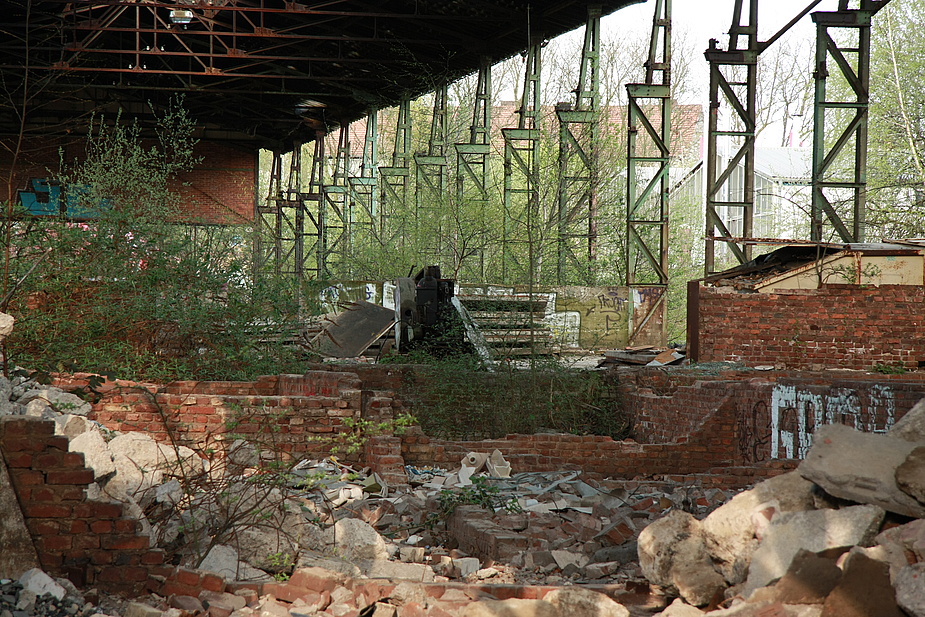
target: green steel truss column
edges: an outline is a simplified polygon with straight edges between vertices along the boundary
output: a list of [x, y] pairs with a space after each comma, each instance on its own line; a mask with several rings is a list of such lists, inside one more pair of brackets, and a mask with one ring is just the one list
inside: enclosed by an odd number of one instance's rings
[[319, 269], [323, 277], [330, 276], [332, 266], [337, 265], [338, 274], [343, 275], [349, 272], [351, 242], [349, 222], [351, 205], [348, 193], [349, 189], [348, 182], [350, 159], [349, 124], [344, 124], [339, 130], [337, 147], [333, 159], [331, 182], [322, 184], [322, 192], [323, 198], [319, 215], [324, 224], [321, 228], [322, 244], [323, 249], [320, 253]]
[[360, 175], [349, 175], [348, 180], [350, 207], [348, 220], [350, 233], [351, 246], [355, 247], [372, 242], [379, 236], [379, 197], [377, 189], [378, 172], [377, 121], [378, 112], [373, 112], [367, 117]]
[[[310, 183], [308, 192], [303, 190], [302, 171], [302, 144], [296, 141], [289, 156], [289, 174], [284, 178], [284, 156], [279, 152], [273, 152], [267, 198], [258, 207], [258, 246], [259, 272], [271, 271], [275, 274], [292, 278], [298, 283], [317, 277], [323, 266], [323, 262], [317, 250], [320, 243], [323, 220], [316, 215], [321, 201], [321, 194], [318, 186]], [[323, 135], [319, 134], [315, 141], [316, 151], [319, 147], [323, 150]], [[312, 264], [308, 258], [317, 252], [320, 258]]]
[[628, 102], [626, 261], [626, 283], [631, 287], [640, 285], [665, 287], [668, 283], [669, 205], [670, 178], [669, 174], [671, 121], [671, 0], [656, 0], [646, 73], [645, 83], [627, 84]]
[[379, 167], [380, 211], [380, 240], [384, 245], [396, 241], [403, 244], [403, 225], [412, 221], [404, 221], [410, 183], [411, 129], [410, 99], [404, 99], [399, 104], [391, 166]]
[[[754, 154], [756, 131], [757, 64], [759, 52], [757, 33], [757, 0], [749, 0], [747, 23], [743, 23], [743, 0], [736, 0], [733, 21], [729, 36], [729, 49], [718, 50], [716, 39], [710, 41], [710, 48], [704, 53], [710, 65], [710, 111], [708, 125], [708, 143], [706, 185], [706, 234], [705, 269], [707, 276], [715, 271], [715, 243], [717, 236], [724, 241], [740, 264], [751, 259], [751, 244], [732, 241], [735, 236], [752, 237], [754, 196]], [[733, 112], [727, 127], [720, 128], [719, 112], [723, 100]], [[734, 176], [741, 165], [744, 169], [741, 183], [736, 187]], [[739, 40], [744, 36], [745, 46], [739, 47]], [[732, 232], [737, 226], [739, 234]]]
[[[812, 13], [817, 32], [816, 47], [812, 192], [811, 225], [811, 240], [823, 242], [826, 221], [843, 242], [861, 242], [865, 239], [867, 143], [868, 130], [870, 41], [872, 16], [889, 1], [861, 0], [859, 9], [847, 9], [847, 0], [840, 0], [838, 11]], [[827, 81], [830, 76], [830, 58], [844, 82], [848, 85], [851, 100], [841, 101], [829, 100], [827, 96]], [[827, 144], [826, 137], [834, 134], [838, 137]]]
[[[539, 240], [535, 236], [539, 207], [539, 157], [540, 133], [539, 129], [541, 56], [542, 40], [535, 37], [526, 53], [525, 77], [517, 128], [501, 128], [504, 141], [504, 214], [502, 248], [502, 277], [504, 283], [527, 283], [534, 277]], [[525, 249], [526, 255], [520, 253]]]
[[[585, 31], [578, 86], [575, 91], [576, 99], [574, 107], [566, 103], [557, 105], [556, 112], [559, 123], [559, 177], [557, 201], [557, 282], [561, 285], [572, 283], [593, 284], [593, 265], [597, 255], [598, 196], [599, 172], [596, 148], [599, 130], [600, 28], [601, 5], [590, 5], [588, 9], [588, 19]], [[568, 277], [569, 263], [579, 275]]]
[[[477, 207], [479, 222], [483, 228], [488, 224], [486, 215], [489, 202], [488, 186], [489, 178], [490, 137], [491, 121], [491, 58], [486, 56], [481, 59], [477, 79], [469, 141], [465, 143], [454, 143], [456, 154], [456, 196], [458, 204], [470, 204]], [[479, 260], [479, 280], [484, 280], [484, 253]]]
[[425, 256], [429, 259], [428, 263], [442, 263], [447, 256], [442, 245], [445, 240], [445, 218], [448, 211], [448, 127], [447, 108], [448, 86], [445, 84], [434, 91], [434, 101], [428, 150], [426, 154], [415, 154], [415, 216], [418, 229], [425, 223], [434, 227], [422, 236], [426, 239]]

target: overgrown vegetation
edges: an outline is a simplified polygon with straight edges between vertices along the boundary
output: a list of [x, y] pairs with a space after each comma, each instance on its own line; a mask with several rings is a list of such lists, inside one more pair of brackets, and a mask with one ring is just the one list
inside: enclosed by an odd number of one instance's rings
[[560, 365], [553, 359], [536, 358], [530, 361], [532, 366], [525, 370], [508, 363], [493, 372], [484, 371], [471, 356], [455, 358], [431, 359], [429, 363], [417, 366], [412, 381], [404, 385], [403, 396], [413, 401], [422, 430], [430, 436], [457, 439], [473, 439], [496, 438], [512, 433], [562, 432], [566, 433], [604, 435], [619, 439], [629, 436], [633, 421], [620, 407], [616, 391], [601, 373], [575, 370]]
[[271, 276], [252, 277], [248, 230], [238, 226], [209, 226], [198, 224], [184, 208], [178, 190], [178, 174], [197, 165], [192, 120], [177, 101], [159, 119], [153, 134], [144, 133], [138, 124], [126, 124], [119, 119], [96, 118], [87, 139], [86, 151], [79, 161], [62, 160], [60, 173], [49, 175], [62, 183], [62, 199], [80, 208], [83, 216], [29, 218], [10, 223], [7, 292], [37, 263], [41, 262], [14, 293], [7, 308], [18, 319], [15, 333], [7, 340], [7, 356], [13, 363], [41, 370], [60, 370], [66, 366], [126, 378], [159, 381], [178, 379], [233, 379], [297, 369], [297, 358], [281, 343], [293, 337], [299, 295], [290, 282]]

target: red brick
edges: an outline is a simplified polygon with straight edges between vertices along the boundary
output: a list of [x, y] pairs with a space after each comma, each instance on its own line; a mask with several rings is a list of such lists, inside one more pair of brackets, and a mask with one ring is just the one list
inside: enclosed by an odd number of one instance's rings
[[[181, 567], [177, 569], [176, 574], [172, 578], [179, 583], [191, 587], [199, 587], [202, 577], [202, 572]], [[194, 595], [198, 596], [198, 592]]]
[[108, 550], [131, 550], [144, 549], [148, 548], [149, 540], [146, 536], [112, 535], [101, 536], [101, 548]]
[[70, 518], [73, 511], [71, 507], [66, 505], [44, 504], [38, 505], [27, 505], [23, 507], [23, 511], [26, 518]]
[[92, 470], [88, 469], [80, 469], [78, 470], [54, 471], [48, 471], [46, 474], [46, 483], [52, 485], [88, 485], [94, 481], [94, 474]]

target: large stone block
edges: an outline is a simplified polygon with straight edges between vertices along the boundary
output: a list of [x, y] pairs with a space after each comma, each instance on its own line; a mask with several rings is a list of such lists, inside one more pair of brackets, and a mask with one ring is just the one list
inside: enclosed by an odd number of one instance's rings
[[700, 522], [688, 513], [675, 509], [665, 517], [652, 523], [641, 532], [638, 541], [639, 562], [643, 573], [650, 582], [661, 586], [670, 592], [676, 592], [689, 603], [698, 606], [707, 604], [726, 587], [723, 577], [714, 569], [703, 538]]
[[752, 489], [741, 493], [706, 517], [702, 522], [702, 530], [707, 549], [720, 572], [731, 586], [745, 581], [751, 557], [758, 546], [756, 521], [768, 504], [773, 503], [776, 511], [800, 511], [813, 509], [812, 483], [804, 479], [795, 471], [759, 483]]
[[825, 510], [785, 513], [774, 518], [766, 531], [759, 547], [753, 555], [744, 592], [747, 596], [757, 589], [766, 585], [783, 576], [789, 568], [794, 557], [802, 550], [818, 553], [828, 549], [867, 544], [878, 532], [885, 513], [877, 506], [864, 505], [848, 507], [838, 510]]
[[807, 456], [798, 469], [803, 477], [819, 485], [830, 495], [860, 503], [876, 505], [886, 510], [915, 518], [925, 517], [925, 506], [897, 487], [895, 476], [897, 469], [918, 445], [924, 445], [885, 435], [863, 433], [845, 425], [833, 424], [818, 428], [813, 437], [813, 444]]

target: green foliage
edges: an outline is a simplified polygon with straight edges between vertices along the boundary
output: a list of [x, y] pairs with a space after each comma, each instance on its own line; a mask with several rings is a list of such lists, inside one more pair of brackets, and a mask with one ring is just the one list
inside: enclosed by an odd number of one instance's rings
[[427, 435], [458, 439], [497, 438], [509, 433], [564, 432], [575, 434], [605, 435], [620, 439], [628, 437], [633, 422], [620, 409], [616, 395], [600, 373], [574, 370], [562, 366], [553, 360], [533, 359], [531, 368], [525, 370], [506, 365], [493, 372], [481, 371], [470, 358], [443, 358], [415, 368], [413, 381], [404, 385], [402, 394], [414, 402], [415, 408], [427, 411], [418, 414], [421, 427]]
[[895, 375], [904, 374], [908, 371], [902, 366], [898, 365], [890, 365], [879, 363], [875, 365], [873, 370], [878, 373], [888, 375]]
[[417, 424], [417, 419], [409, 413], [401, 413], [397, 418], [378, 421], [361, 418], [344, 418], [342, 422], [347, 430], [339, 433], [331, 439], [337, 441], [332, 446], [332, 452], [342, 452], [348, 455], [357, 453], [362, 449], [370, 437], [388, 434], [402, 435], [409, 428]]
[[60, 218], [34, 219], [14, 224], [9, 247], [10, 271], [7, 288], [18, 279], [47, 251], [51, 252], [18, 291], [8, 309], [17, 317], [17, 328], [8, 341], [8, 355], [18, 364], [52, 371], [63, 365], [90, 372], [109, 372], [123, 378], [162, 381], [177, 379], [241, 379], [267, 373], [299, 370], [296, 356], [279, 342], [292, 338], [299, 291], [288, 282], [266, 276], [251, 282], [251, 252], [243, 228], [199, 225], [181, 207], [178, 174], [197, 165], [191, 120], [178, 102], [162, 114], [152, 134], [137, 125], [97, 118], [88, 137], [85, 156], [79, 161], [62, 161], [62, 171], [56, 176], [90, 216], [81, 222]]
[[431, 514], [427, 522], [428, 526], [432, 527], [452, 514], [459, 505], [476, 505], [491, 511], [503, 510], [508, 513], [520, 513], [522, 509], [516, 497], [510, 497], [502, 495], [499, 488], [490, 484], [487, 478], [480, 476], [476, 476], [471, 479], [471, 485], [442, 490], [438, 497], [439, 511]]

